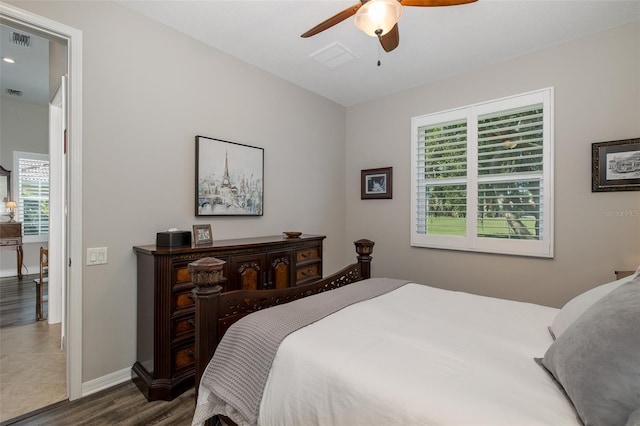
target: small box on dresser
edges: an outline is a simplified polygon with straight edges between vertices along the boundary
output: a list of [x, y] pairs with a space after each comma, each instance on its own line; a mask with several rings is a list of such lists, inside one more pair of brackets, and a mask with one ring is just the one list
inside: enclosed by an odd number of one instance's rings
[[158, 232], [156, 239], [156, 247], [170, 247], [191, 246], [192, 238], [191, 231], [166, 231], [164, 232]]

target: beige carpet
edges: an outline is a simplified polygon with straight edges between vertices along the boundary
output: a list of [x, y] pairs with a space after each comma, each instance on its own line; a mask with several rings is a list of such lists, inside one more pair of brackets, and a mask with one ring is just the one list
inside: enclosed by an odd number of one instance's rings
[[51, 404], [66, 399], [66, 358], [60, 347], [61, 324], [50, 325], [45, 321], [21, 326], [0, 328], [0, 422]]

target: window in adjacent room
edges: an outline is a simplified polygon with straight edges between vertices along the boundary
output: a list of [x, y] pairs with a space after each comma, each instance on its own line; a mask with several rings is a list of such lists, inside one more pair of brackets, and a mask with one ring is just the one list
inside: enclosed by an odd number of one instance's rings
[[44, 242], [48, 240], [49, 228], [49, 155], [43, 154], [21, 152], [15, 151], [14, 156], [14, 168], [17, 172], [16, 179], [16, 189], [18, 209], [17, 220], [22, 223], [24, 242]]
[[545, 257], [553, 257], [553, 88], [542, 90], [447, 111], [412, 118], [412, 223], [411, 242], [413, 246]]

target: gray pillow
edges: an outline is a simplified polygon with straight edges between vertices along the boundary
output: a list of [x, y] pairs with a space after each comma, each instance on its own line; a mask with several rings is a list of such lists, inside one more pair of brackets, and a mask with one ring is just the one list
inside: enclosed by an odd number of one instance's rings
[[634, 411], [640, 409], [640, 280], [636, 279], [615, 289], [586, 310], [549, 348], [545, 354], [542, 363], [563, 387], [574, 406], [583, 423], [588, 426], [605, 425], [610, 426], [619, 425], [624, 426]]

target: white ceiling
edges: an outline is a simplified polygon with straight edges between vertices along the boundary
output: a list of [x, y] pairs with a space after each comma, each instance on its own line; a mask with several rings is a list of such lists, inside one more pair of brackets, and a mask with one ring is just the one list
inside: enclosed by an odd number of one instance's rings
[[[311, 38], [303, 39], [299, 35], [326, 19], [354, 4], [358, 0], [299, 0], [277, 1], [268, 0], [150, 1], [123, 1], [119, 3], [229, 54], [338, 103], [347, 106], [473, 69], [640, 19], [640, 1], [605, 0], [591, 1], [569, 0], [481, 0], [471, 4], [438, 8], [405, 7], [399, 24], [400, 46], [388, 54], [380, 49], [377, 39], [367, 36], [355, 27], [351, 18]], [[335, 43], [343, 46], [357, 58], [333, 69], [311, 58], [312, 54]], [[383, 65], [375, 66], [379, 57]]]
[[[634, 21], [640, 20], [640, 0], [481, 0], [467, 5], [434, 8], [406, 7], [399, 23], [401, 45], [390, 53], [384, 53], [376, 39], [367, 36], [356, 28], [351, 18], [311, 38], [303, 39], [299, 35], [322, 21], [354, 4], [358, 0], [197, 0], [122, 1], [118, 3], [242, 60], [343, 105], [348, 106], [446, 77]], [[2, 25], [0, 47], [2, 56], [16, 55], [17, 64], [0, 64], [2, 96], [6, 96], [6, 88], [15, 88], [23, 91], [23, 100], [36, 103], [48, 102], [47, 51], [36, 38], [38, 49], [17, 48], [9, 43], [9, 30]], [[350, 56], [354, 59], [340, 64], [341, 58], [333, 60], [339, 65], [332, 68], [312, 58], [312, 54], [334, 46], [346, 48], [345, 59]], [[333, 54], [331, 49], [324, 56]], [[379, 58], [382, 66], [376, 65]]]
[[[13, 65], [0, 60], [0, 88], [2, 97], [37, 104], [47, 104], [49, 100], [49, 41], [32, 33], [4, 25], [0, 26], [0, 56], [14, 59], [16, 61]], [[12, 32], [29, 36], [29, 46], [18, 45], [12, 42]], [[7, 89], [21, 91], [21, 96], [7, 94]]]

